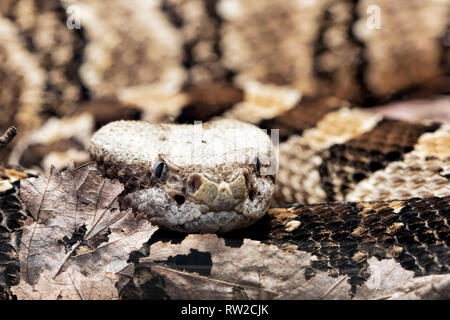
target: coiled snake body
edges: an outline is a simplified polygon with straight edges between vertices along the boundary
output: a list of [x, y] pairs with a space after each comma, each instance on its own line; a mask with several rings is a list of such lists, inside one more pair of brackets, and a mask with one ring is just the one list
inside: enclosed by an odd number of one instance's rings
[[[305, 276], [311, 277], [318, 271], [326, 270], [350, 276], [350, 282], [354, 288], [368, 280], [367, 259], [372, 256], [382, 259], [394, 258], [404, 269], [413, 271], [415, 275], [446, 274], [450, 270], [449, 239], [450, 190], [449, 186], [450, 126], [433, 123], [410, 123], [382, 118], [378, 115], [356, 109], [342, 108], [330, 108], [319, 117], [314, 112], [314, 118], [294, 122], [295, 127], [288, 125], [293, 113], [302, 112], [303, 105], [299, 104], [288, 112], [269, 120], [262, 121], [260, 125], [267, 128], [282, 127], [278, 176], [274, 192], [271, 178], [256, 187], [259, 201], [264, 202], [259, 208], [247, 207], [253, 210], [265, 210], [265, 201], [274, 194], [272, 206], [285, 204], [281, 207], [274, 208], [252, 228], [241, 231], [242, 235], [284, 247], [288, 244], [300, 250], [310, 252], [316, 256]], [[199, 219], [182, 210], [173, 215], [170, 208], [187, 208], [168, 197], [166, 205], [146, 197], [158, 193], [153, 182], [144, 178], [157, 174], [157, 161], [142, 163], [139, 150], [143, 150], [157, 140], [161, 132], [149, 134], [159, 126], [137, 129], [142, 123], [118, 122], [109, 125], [94, 135], [91, 153], [109, 177], [120, 179], [132, 193], [127, 196], [134, 209], [146, 212], [158, 223], [180, 231], [223, 231], [246, 226], [257, 219], [252, 219], [240, 224], [220, 224], [218, 220], [205, 219], [206, 224], [202, 225]], [[248, 191], [255, 186], [244, 183], [242, 197], [248, 201]], [[254, 130], [259, 131], [256, 127], [248, 127], [241, 132], [243, 140]], [[240, 144], [230, 142], [225, 125], [222, 129], [223, 143]], [[169, 164], [168, 175], [187, 171], [184, 167], [173, 170]], [[228, 121], [222, 120], [208, 125], [219, 128]], [[253, 165], [246, 168], [258, 177]], [[145, 138], [133, 138], [140, 131]], [[191, 205], [199, 202], [194, 196]], [[162, 217], [164, 213], [169, 214], [165, 221]], [[165, 190], [170, 194], [170, 183]], [[175, 125], [166, 129], [177, 130]], [[210, 201], [221, 198], [215, 195]], [[183, 196], [189, 198], [189, 190]], [[293, 201], [304, 205], [292, 205]], [[130, 144], [138, 142], [131, 149]]]

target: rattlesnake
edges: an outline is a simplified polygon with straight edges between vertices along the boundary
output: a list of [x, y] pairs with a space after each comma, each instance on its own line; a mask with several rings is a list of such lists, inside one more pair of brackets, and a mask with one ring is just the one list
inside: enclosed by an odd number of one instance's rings
[[[417, 276], [449, 273], [449, 260], [450, 158], [450, 126], [430, 122], [411, 123], [387, 119], [365, 111], [344, 107], [327, 109], [322, 115], [291, 122], [297, 128], [282, 122], [293, 119], [289, 113], [263, 122], [266, 128], [282, 127], [279, 164], [274, 192], [272, 184], [259, 185], [259, 201], [274, 194], [271, 210], [254, 226], [225, 236], [226, 239], [245, 237], [286, 248], [310, 252], [316, 257], [305, 272], [305, 277], [310, 278], [320, 271], [328, 271], [331, 276], [347, 275], [354, 291], [369, 278], [367, 259], [374, 256], [380, 259], [394, 259]], [[243, 210], [223, 218], [207, 216], [212, 207], [204, 207], [203, 213], [195, 214], [202, 205], [208, 205], [220, 198], [219, 188], [221, 177], [215, 181], [210, 200], [198, 197], [189, 190], [191, 175], [203, 165], [207, 174], [226, 173], [206, 155], [200, 166], [191, 165], [188, 153], [165, 155], [170, 161], [164, 168], [166, 176], [161, 180], [161, 159], [154, 145], [166, 140], [177, 148], [192, 141], [193, 125], [154, 125], [138, 122], [113, 122], [97, 132], [92, 139], [91, 153], [107, 177], [118, 179], [125, 184], [128, 194], [125, 202], [136, 210], [148, 215], [153, 222], [178, 231], [189, 232], [221, 232], [248, 226], [265, 213], [247, 212], [248, 198], [247, 192], [255, 187], [249, 183], [242, 185]], [[260, 129], [242, 126], [239, 136], [227, 136], [227, 120], [216, 120], [205, 124], [223, 132], [219, 137], [226, 146], [220, 153], [222, 166], [227, 164], [224, 154], [232, 147], [254, 146], [257, 139], [249, 139], [250, 146], [238, 139], [247, 139]], [[240, 167], [259, 177], [254, 161]], [[209, 179], [199, 178], [198, 186], [211, 184]], [[291, 113], [301, 113], [303, 108], [301, 104], [291, 109]], [[267, 204], [263, 201], [261, 206], [251, 210], [264, 210]], [[206, 132], [204, 144], [207, 149], [209, 136]], [[260, 177], [270, 183], [272, 178]], [[177, 196], [183, 198], [182, 203], [176, 200]], [[296, 201], [304, 205], [291, 204]]]
[[[198, 212], [197, 216], [213, 211], [236, 210], [248, 217], [260, 217], [267, 208], [274, 189], [275, 168], [269, 180], [260, 162], [270, 163], [269, 155], [276, 154], [267, 137], [255, 127], [230, 120], [220, 120], [206, 123], [204, 131], [199, 126], [198, 137], [194, 135], [196, 127], [187, 125], [153, 125], [137, 122], [116, 122], [103, 127], [94, 135], [91, 145], [91, 154], [110, 178], [119, 178], [130, 191], [143, 190], [130, 197], [134, 207], [147, 212], [151, 211], [155, 221], [161, 221], [166, 214], [167, 219], [180, 220], [170, 222], [171, 228], [189, 231], [225, 231], [230, 228], [202, 228], [200, 220], [196, 228], [183, 228], [184, 221], [190, 221], [192, 212]], [[294, 136], [281, 145], [280, 173], [275, 200], [281, 203], [314, 203], [341, 200], [370, 200], [403, 199], [415, 197], [445, 196], [449, 193], [448, 178], [449, 164], [445, 149], [449, 137], [448, 126], [439, 129], [439, 124], [417, 124], [383, 119], [377, 115], [344, 108], [327, 114], [318, 124], [317, 128], [309, 129], [300, 136]], [[244, 228], [248, 223], [230, 223]], [[413, 148], [422, 135], [421, 141], [413, 152]], [[253, 155], [245, 154], [246, 150], [251, 150]], [[331, 134], [327, 138], [326, 133], [331, 130]], [[391, 190], [383, 189], [389, 186]]]
[[[305, 6], [299, 0], [273, 6], [272, 1], [259, 1], [257, 6], [241, 1], [156, 1], [148, 5], [143, 1], [134, 1], [134, 9], [120, 1], [101, 2], [47, 0], [40, 7], [37, 0], [22, 6], [12, 0], [0, 4], [3, 45], [0, 54], [6, 58], [1, 71], [15, 81], [4, 81], [10, 92], [2, 103], [24, 129], [39, 126], [43, 115], [65, 115], [76, 109], [76, 103], [92, 98], [113, 97], [123, 102], [136, 104], [142, 108], [145, 120], [186, 123], [196, 120], [208, 121], [217, 116], [245, 120], [267, 129], [280, 129], [280, 164], [272, 202], [273, 208], [252, 227], [227, 236], [241, 235], [268, 243], [309, 252], [316, 256], [306, 276], [312, 277], [319, 271], [348, 275], [353, 287], [367, 280], [367, 258], [373, 255], [380, 259], [393, 258], [416, 275], [445, 274], [449, 272], [449, 228], [450, 126], [428, 122], [410, 123], [388, 119], [353, 107], [340, 99], [366, 105], [417, 92], [423, 95], [448, 92], [448, 26], [449, 2], [443, 1], [426, 4], [422, 1], [395, 2], [378, 0], [386, 28], [369, 32], [362, 26], [369, 1], [317, 1]], [[143, 192], [151, 183], [145, 176], [157, 169], [157, 163], [118, 162], [110, 149], [99, 152], [93, 147], [90, 151], [107, 177], [121, 179], [128, 193]], [[78, 4], [86, 15], [81, 30], [68, 31], [65, 10], [69, 4]], [[121, 142], [114, 135], [106, 134], [98, 147]], [[191, 231], [227, 231], [232, 228], [218, 228], [214, 223], [204, 230], [196, 226]], [[55, 34], [54, 42], [43, 41], [42, 33], [50, 30]], [[86, 142], [70, 139], [80, 152], [87, 148]], [[140, 199], [132, 196], [127, 202], [139, 210]], [[130, 149], [124, 144], [118, 144], [116, 156]], [[168, 225], [182, 231], [190, 231], [175, 221]], [[253, 159], [248, 171], [254, 173], [257, 161]], [[243, 227], [257, 219], [253, 218], [239, 225]], [[34, 19], [23, 19], [31, 11]], [[331, 95], [341, 98], [315, 98]], [[280, 48], [276, 55], [272, 48]]]

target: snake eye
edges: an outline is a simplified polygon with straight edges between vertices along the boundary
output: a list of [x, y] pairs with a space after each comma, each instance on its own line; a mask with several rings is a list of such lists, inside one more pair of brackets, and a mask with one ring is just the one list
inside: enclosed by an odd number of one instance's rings
[[252, 162], [255, 164], [255, 169], [258, 174], [260, 173], [261, 165], [260, 159], [257, 157], [254, 158], [256, 159]]
[[161, 179], [162, 176], [164, 171], [165, 165], [165, 163], [163, 162], [159, 162], [155, 167], [154, 172], [155, 176], [159, 179]]

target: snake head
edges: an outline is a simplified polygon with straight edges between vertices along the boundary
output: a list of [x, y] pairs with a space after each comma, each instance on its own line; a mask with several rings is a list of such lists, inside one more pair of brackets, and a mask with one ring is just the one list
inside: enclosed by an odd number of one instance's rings
[[185, 232], [224, 232], [250, 225], [263, 216], [269, 207], [275, 184], [275, 174], [268, 170], [274, 166], [274, 148], [268, 135], [255, 126], [234, 120], [219, 120], [204, 124], [199, 132], [197, 125], [152, 124], [134, 121], [120, 121], [109, 124], [99, 130], [92, 139], [90, 150], [91, 154], [104, 169], [109, 178], [117, 178], [126, 184], [127, 193], [124, 198], [129, 206], [138, 212], [144, 213], [151, 222], [170, 229]]

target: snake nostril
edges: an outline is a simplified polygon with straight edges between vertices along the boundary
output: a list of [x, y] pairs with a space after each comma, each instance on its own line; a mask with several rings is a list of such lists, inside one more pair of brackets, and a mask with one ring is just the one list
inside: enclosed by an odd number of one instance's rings
[[202, 180], [200, 176], [196, 174], [192, 176], [188, 183], [188, 187], [191, 192], [195, 192], [200, 188], [202, 184]]
[[185, 197], [181, 195], [175, 195], [173, 198], [177, 203], [179, 205], [183, 204], [185, 201]]
[[253, 201], [255, 194], [255, 192], [253, 188], [251, 188], [248, 192], [249, 199], [252, 201]]

